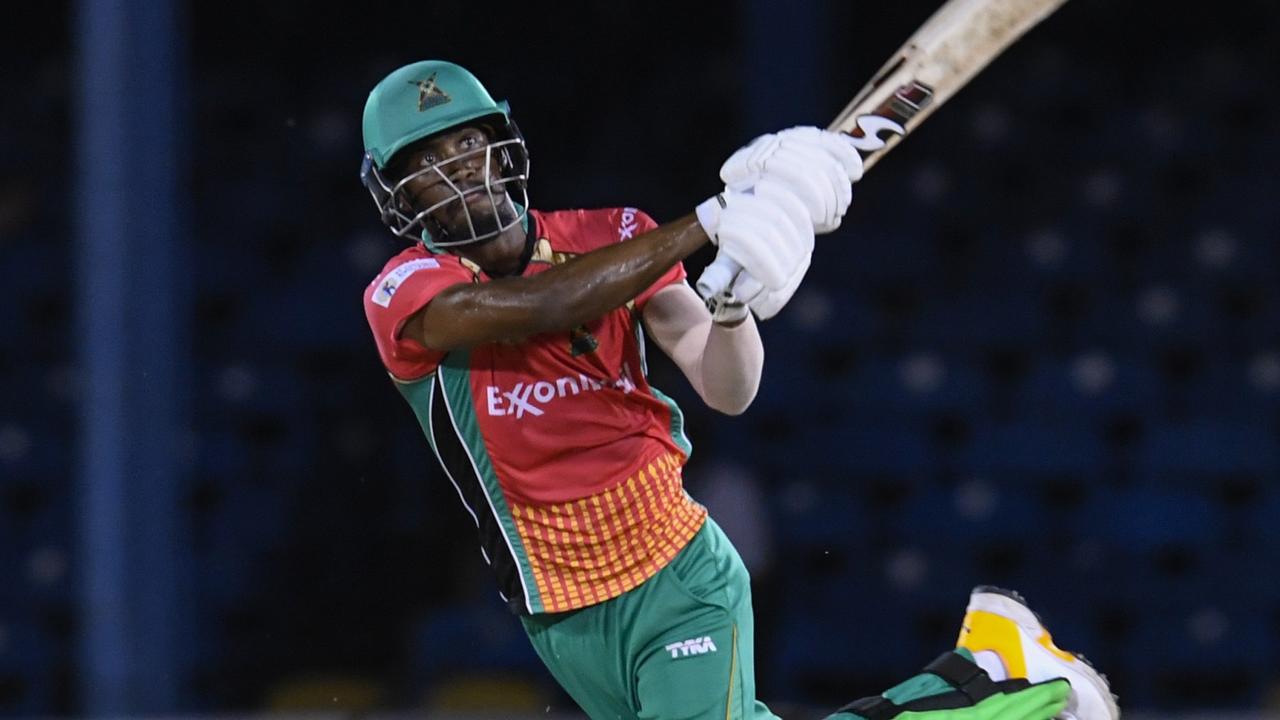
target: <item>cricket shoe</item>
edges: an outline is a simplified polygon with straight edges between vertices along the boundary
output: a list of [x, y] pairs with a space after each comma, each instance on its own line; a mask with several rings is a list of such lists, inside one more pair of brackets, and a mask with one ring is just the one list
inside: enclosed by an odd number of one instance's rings
[[1120, 714], [1117, 702], [1104, 675], [1095, 670], [1082, 656], [1058, 648], [1036, 614], [1029, 607], [1024, 599], [1015, 592], [989, 586], [978, 586], [972, 592], [956, 646], [969, 650], [981, 665], [990, 659], [982, 654], [991, 653], [997, 657], [1008, 677], [1003, 679], [1024, 678], [1034, 683], [1061, 677], [1069, 681], [1072, 691], [1066, 708], [1057, 717], [1061, 720], [1118, 720]]

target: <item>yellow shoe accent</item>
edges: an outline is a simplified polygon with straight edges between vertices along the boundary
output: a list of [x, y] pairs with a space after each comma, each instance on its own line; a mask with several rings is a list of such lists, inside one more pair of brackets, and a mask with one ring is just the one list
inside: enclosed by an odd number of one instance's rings
[[1051, 637], [1046, 630], [1037, 639], [1037, 643], [1056, 656], [1068, 662], [1077, 662], [1076, 656], [1071, 653], [1062, 650], [1054, 644]]
[[988, 612], [971, 609], [965, 616], [957, 643], [957, 647], [966, 649], [975, 654], [982, 651], [993, 651], [1000, 657], [1010, 678], [1026, 678], [1026, 662], [1022, 647], [1022, 639], [1017, 624], [1010, 619]]

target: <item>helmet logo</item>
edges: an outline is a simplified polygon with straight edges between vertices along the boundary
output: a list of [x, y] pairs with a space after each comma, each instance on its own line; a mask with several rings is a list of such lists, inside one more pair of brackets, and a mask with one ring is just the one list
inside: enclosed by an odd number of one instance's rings
[[425, 79], [416, 81], [409, 81], [409, 84], [414, 85], [418, 88], [419, 94], [417, 106], [419, 112], [450, 102], [451, 97], [439, 87], [436, 81], [437, 73], [433, 72], [430, 76]]

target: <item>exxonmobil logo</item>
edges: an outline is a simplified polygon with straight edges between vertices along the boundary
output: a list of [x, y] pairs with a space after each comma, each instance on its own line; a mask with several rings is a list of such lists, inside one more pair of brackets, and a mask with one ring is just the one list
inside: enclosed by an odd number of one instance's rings
[[555, 379], [530, 382], [518, 382], [511, 388], [490, 385], [485, 388], [486, 408], [489, 416], [513, 416], [517, 419], [522, 419], [527, 415], [537, 417], [544, 415], [548, 405], [557, 399], [607, 389], [615, 389], [628, 394], [636, 389], [629, 367], [625, 362], [617, 378], [600, 380], [581, 373], [574, 376], [563, 376]]

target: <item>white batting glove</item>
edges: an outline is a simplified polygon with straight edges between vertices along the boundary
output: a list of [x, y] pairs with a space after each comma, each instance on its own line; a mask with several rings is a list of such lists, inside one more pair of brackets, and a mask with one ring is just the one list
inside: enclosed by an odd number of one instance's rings
[[762, 135], [734, 153], [721, 167], [720, 177], [731, 190], [746, 191], [766, 177], [779, 181], [805, 205], [817, 234], [826, 234], [838, 228], [852, 200], [851, 184], [861, 179], [863, 170], [861, 156], [843, 134], [808, 126], [801, 126], [770, 134]]
[[762, 179], [749, 192], [741, 193], [728, 189], [698, 206], [697, 217], [705, 232], [720, 251], [735, 262], [766, 290], [782, 290], [801, 267], [807, 265], [814, 243], [814, 232], [806, 209], [798, 199], [781, 184], [771, 179]]
[[744, 271], [735, 279], [733, 287], [706, 298], [705, 302], [714, 322], [722, 324], [735, 324], [744, 320], [749, 312], [753, 312], [760, 321], [771, 319], [787, 304], [800, 285], [810, 265], [810, 255], [804, 261], [799, 269], [793, 273], [784, 286], [777, 290], [770, 290], [766, 288]]
[[810, 265], [810, 257], [806, 258], [800, 268], [791, 276], [783, 287], [777, 290], [767, 290], [746, 272], [741, 273], [735, 281], [733, 289], [729, 294], [742, 299], [759, 320], [763, 321], [772, 318], [788, 303], [800, 285]]

